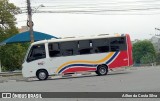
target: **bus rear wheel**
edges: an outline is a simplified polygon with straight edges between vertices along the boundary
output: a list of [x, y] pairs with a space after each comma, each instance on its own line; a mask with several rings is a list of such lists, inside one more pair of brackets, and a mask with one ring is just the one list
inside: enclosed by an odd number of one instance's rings
[[97, 68], [96, 74], [100, 76], [105, 75], [107, 75], [108, 71], [108, 67], [105, 65], [99, 65]]
[[45, 70], [38, 70], [36, 76], [37, 74], [37, 78], [40, 80], [46, 80], [48, 77], [48, 72]]

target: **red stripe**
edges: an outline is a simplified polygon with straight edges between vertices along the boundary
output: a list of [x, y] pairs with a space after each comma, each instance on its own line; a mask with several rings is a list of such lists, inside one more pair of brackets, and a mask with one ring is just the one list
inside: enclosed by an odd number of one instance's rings
[[92, 67], [93, 68], [87, 67], [73, 67], [75, 68], [70, 68], [65, 70], [65, 71], [62, 72], [65, 73], [71, 73], [76, 72], [89, 71], [96, 71], [96, 68]]
[[114, 59], [116, 60], [112, 60], [114, 61], [110, 64], [109, 63], [109, 68], [113, 68], [125, 66], [128, 66], [128, 60], [124, 60], [128, 58], [127, 55], [127, 51], [120, 51], [119, 55]]

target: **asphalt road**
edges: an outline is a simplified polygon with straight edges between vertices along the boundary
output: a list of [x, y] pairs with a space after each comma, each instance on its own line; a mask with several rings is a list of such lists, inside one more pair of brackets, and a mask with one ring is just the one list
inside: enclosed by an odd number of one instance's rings
[[[79, 77], [73, 78], [74, 77], [69, 78], [55, 79], [51, 79], [44, 81], [39, 81], [35, 80], [28, 82], [24, 81], [20, 81], [18, 82], [12, 81], [8, 82], [0, 83], [0, 92], [47, 92], [160, 92], [160, 66], [156, 66], [158, 67], [138, 67], [121, 71], [117, 71], [111, 72], [107, 75], [105, 76], [97, 76], [93, 74], [94, 75], [88, 76]], [[87, 100], [96, 101], [95, 99], [94, 99], [89, 99]], [[74, 101], [79, 101], [78, 99], [74, 99]], [[156, 99], [154, 99], [154, 101], [159, 101]], [[70, 99], [66, 100], [69, 101], [69, 100]], [[145, 101], [147, 99], [143, 100]]]

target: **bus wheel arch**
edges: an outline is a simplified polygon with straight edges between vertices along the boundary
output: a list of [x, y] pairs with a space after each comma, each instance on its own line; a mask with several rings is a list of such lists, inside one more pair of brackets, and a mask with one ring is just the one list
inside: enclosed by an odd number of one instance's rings
[[108, 66], [105, 64], [101, 64], [97, 66], [97, 70], [95, 71], [98, 76], [107, 75], [108, 71]]
[[37, 78], [40, 80], [46, 80], [47, 79], [49, 75], [47, 70], [45, 69], [38, 69], [36, 73]]

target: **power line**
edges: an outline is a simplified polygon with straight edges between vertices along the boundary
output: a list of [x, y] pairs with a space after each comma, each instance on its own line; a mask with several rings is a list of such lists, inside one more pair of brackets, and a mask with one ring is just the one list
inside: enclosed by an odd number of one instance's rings
[[66, 3], [70, 3], [72, 1], [72, 3], [76, 2], [81, 3], [96, 2], [98, 1], [99, 2], [105, 2], [109, 4], [122, 3], [147, 3], [160, 2], [159, 0], [142, 0], [138, 1], [140, 0], [130, 1], [117, 1], [111, 0], [113, 1], [98, 0], [83, 0], [77, 1], [73, 0], [63, 0], [65, 1], [61, 0], [35, 0], [36, 1], [33, 0], [31, 1], [33, 2], [34, 1], [34, 3], [63, 3], [61, 2]]
[[[156, 12], [160, 10], [160, 1], [156, 0], [152, 0], [132, 1], [122, 1], [116, 2], [118, 1], [104, 2], [105, 1], [101, 2], [95, 3], [95, 0], [91, 0], [94, 2], [84, 2], [84, 0], [82, 0], [80, 3], [79, 1], [75, 3], [75, 1], [73, 2], [66, 2], [69, 1], [74, 1], [72, 0], [67, 0], [63, 1], [55, 0], [54, 1], [48, 0], [43, 0], [43, 2], [48, 3], [50, 2], [54, 3], [52, 4], [54, 5], [50, 5], [46, 6], [45, 4], [45, 8], [41, 8], [43, 9], [37, 11], [36, 13], [79, 13], [83, 14], [94, 13], [115, 13], [115, 12], [119, 14], [125, 13], [127, 12], [129, 14], [135, 14], [135, 10], [138, 14], [138, 12], [143, 13], [147, 11], [150, 14], [160, 14]], [[26, 13], [26, 7], [21, 7], [22, 11], [22, 13]], [[38, 4], [39, 3], [43, 3], [42, 2], [38, 2], [42, 0], [36, 0]], [[35, 0], [32, 0], [32, 2], [35, 2]], [[141, 4], [136, 4], [136, 3], [140, 3]], [[59, 4], [62, 3], [64, 4]], [[109, 5], [112, 4], [114, 5]], [[102, 0], [98, 0], [100, 1]], [[57, 4], [53, 4], [55, 3]], [[35, 8], [34, 6], [33, 8]]]
[[[150, 11], [152, 12], [148, 12], [141, 11], [142, 12], [138, 11], [140, 12], [135, 12], [135, 9], [133, 13], [133, 11], [131, 12], [130, 10], [124, 11], [122, 9], [120, 13], [120, 10], [115, 10], [117, 11], [113, 10], [115, 11], [112, 10], [108, 11], [104, 10], [94, 11], [66, 11], [62, 10], [60, 11], [38, 11], [35, 13], [58, 13], [56, 14], [60, 13], [64, 13], [75, 14], [89, 14], [104, 15], [159, 15], [160, 13], [160, 12], [156, 12]], [[146, 11], [148, 10], [146, 8]], [[25, 12], [24, 12], [22, 13], [27, 13]], [[149, 10], [150, 10], [152, 9], [148, 9]]]
[[[94, 6], [92, 5], [96, 6], [103, 5], [109, 6], [110, 4], [114, 4], [114, 5], [110, 5], [113, 6], [114, 6], [116, 4], [119, 5], [127, 5], [125, 6], [130, 5], [128, 6], [138, 4], [140, 3], [133, 2], [129, 3], [131, 2], [122, 2], [124, 3], [120, 2], [93, 2], [87, 3], [89, 2], [85, 3], [73, 3], [75, 2], [70, 3], [66, 3], [64, 2], [60, 3], [56, 3], [52, 2], [53, 5], [51, 6], [56, 7], [67, 7], [65, 6], [69, 7], [80, 6]], [[147, 4], [149, 3], [141, 3], [139, 4], [146, 5], [159, 4], [156, 2], [150, 2], [152, 3]], [[49, 2], [37, 2], [39, 3], [43, 3], [47, 4]], [[160, 4], [160, 1], [159, 2]]]
[[155, 8], [151, 7], [153, 8], [149, 7], [151, 8], [137, 8], [123, 9], [93, 9], [79, 10], [57, 10], [43, 11], [39, 11], [38, 9], [37, 13], [47, 13], [45, 12], [54, 13], [67, 13], [68, 12], [69, 13], [74, 12], [72, 13], [77, 12], [77, 13], [80, 12], [82, 13], [85, 12], [83, 13], [88, 12], [124, 12], [128, 11], [126, 12], [131, 11], [142, 11], [155, 10], [160, 10], [160, 7], [153, 7]]

